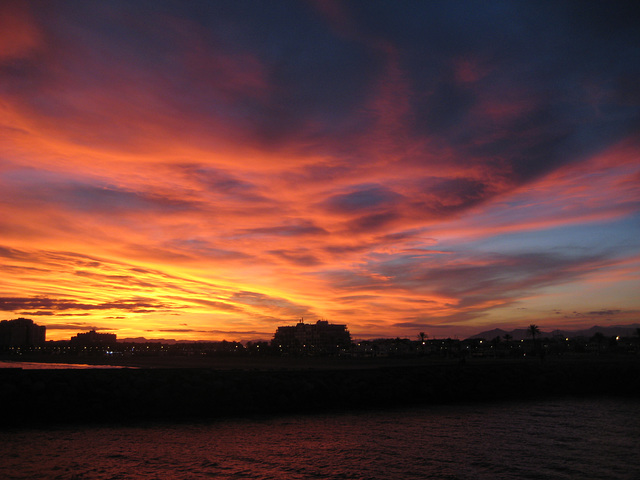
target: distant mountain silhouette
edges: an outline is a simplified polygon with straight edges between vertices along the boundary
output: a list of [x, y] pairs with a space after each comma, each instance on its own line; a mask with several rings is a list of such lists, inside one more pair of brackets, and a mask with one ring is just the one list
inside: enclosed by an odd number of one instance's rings
[[[552, 337], [557, 336], [573, 338], [582, 336], [588, 338], [593, 336], [597, 331], [607, 337], [616, 336], [627, 337], [636, 335], [635, 330], [640, 327], [640, 324], [630, 324], [632, 325], [600, 326], [594, 326], [588, 329], [576, 330], [559, 330], [545, 331], [541, 330], [537, 338]], [[528, 328], [521, 328], [508, 331], [497, 328], [490, 330], [481, 332], [467, 338], [472, 339], [483, 339], [490, 340], [498, 336], [503, 338], [505, 334], [511, 335], [513, 340], [519, 340], [531, 338], [527, 333]]]
[[503, 338], [506, 333], [512, 336], [514, 340], [516, 339], [514, 334], [515, 330], [509, 331], [497, 328], [495, 329], [481, 332], [472, 336], [468, 337], [468, 339], [473, 339], [480, 338], [489, 340], [499, 336], [499, 337]]

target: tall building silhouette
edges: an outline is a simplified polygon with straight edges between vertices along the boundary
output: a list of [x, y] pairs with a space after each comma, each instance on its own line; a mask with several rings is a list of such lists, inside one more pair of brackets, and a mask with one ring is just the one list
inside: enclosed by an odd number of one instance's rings
[[319, 320], [314, 324], [306, 324], [302, 321], [294, 326], [280, 326], [277, 330], [272, 341], [272, 346], [282, 352], [301, 353], [313, 354], [316, 353], [335, 353], [350, 346], [351, 342], [351, 337], [346, 325], [331, 324], [327, 321], [323, 320]]
[[70, 344], [76, 346], [105, 346], [112, 345], [116, 344], [116, 334], [103, 333], [99, 333], [94, 330], [84, 333], [79, 333], [75, 336], [70, 338]]
[[45, 344], [46, 332], [46, 327], [37, 325], [31, 319], [21, 318], [13, 320], [4, 320], [0, 322], [0, 346], [21, 347], [25, 347], [40, 346]]

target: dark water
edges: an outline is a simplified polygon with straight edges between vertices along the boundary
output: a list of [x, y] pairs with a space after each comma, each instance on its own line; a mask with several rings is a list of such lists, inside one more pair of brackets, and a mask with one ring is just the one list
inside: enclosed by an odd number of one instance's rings
[[123, 427], [70, 427], [41, 430], [19, 430], [0, 432], [0, 478], [16, 479], [56, 478], [63, 479], [192, 479], [209, 478], [232, 479], [495, 479], [640, 479], [640, 401], [601, 399], [561, 399], [527, 403], [463, 405], [347, 414], [317, 415], [220, 421], [206, 424], [172, 424]]
[[0, 361], [0, 369], [5, 368], [17, 368], [29, 370], [74, 369], [105, 369], [124, 368], [119, 366], [103, 365], [76, 364], [62, 363], [52, 363], [11, 361]]

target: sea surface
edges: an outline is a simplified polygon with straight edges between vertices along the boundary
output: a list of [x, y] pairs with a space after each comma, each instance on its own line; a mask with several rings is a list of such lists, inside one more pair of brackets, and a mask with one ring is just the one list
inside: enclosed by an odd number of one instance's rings
[[0, 361], [0, 369], [7, 368], [16, 368], [32, 370], [69, 369], [103, 369], [124, 368], [119, 366], [103, 365], [76, 364], [68, 363], [31, 362], [11, 361]]
[[640, 479], [640, 402], [636, 400], [602, 399], [562, 399], [541, 401], [445, 406], [351, 413], [248, 418], [202, 423], [149, 424], [130, 426], [92, 426], [0, 431], [0, 478], [7, 479], [294, 479], [555, 479]]

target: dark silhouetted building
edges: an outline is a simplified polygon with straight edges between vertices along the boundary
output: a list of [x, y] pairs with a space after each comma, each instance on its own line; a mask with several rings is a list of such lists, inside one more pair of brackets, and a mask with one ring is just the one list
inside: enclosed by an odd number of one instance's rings
[[319, 320], [314, 324], [306, 324], [302, 321], [294, 326], [283, 326], [278, 328], [272, 341], [272, 346], [276, 349], [282, 352], [315, 354], [320, 353], [336, 353], [351, 346], [351, 337], [346, 325], [331, 324], [327, 321]]
[[37, 325], [31, 319], [21, 318], [13, 320], [5, 320], [0, 322], [0, 346], [21, 347], [41, 346], [45, 344], [46, 331], [46, 327]]
[[102, 333], [98, 333], [94, 330], [84, 333], [79, 333], [75, 336], [70, 339], [70, 344], [74, 346], [105, 346], [112, 345], [116, 344], [116, 334]]

